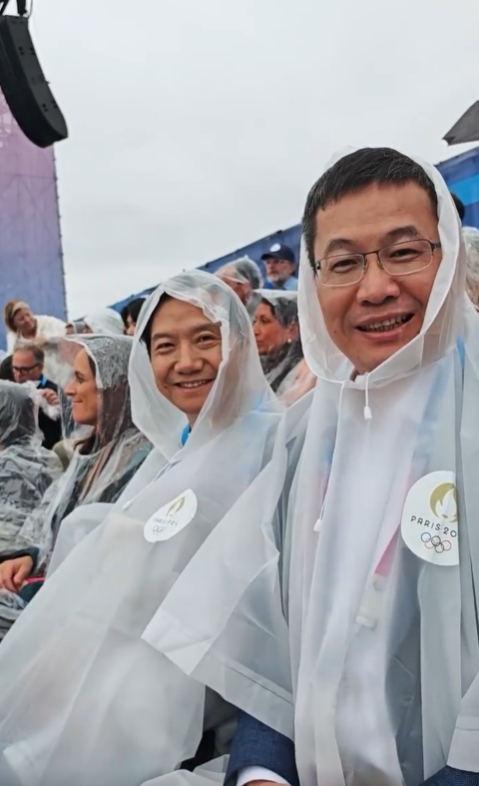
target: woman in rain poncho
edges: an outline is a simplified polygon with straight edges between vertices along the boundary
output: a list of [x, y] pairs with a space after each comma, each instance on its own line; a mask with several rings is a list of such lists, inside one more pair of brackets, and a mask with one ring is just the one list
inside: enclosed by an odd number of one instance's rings
[[[319, 305], [311, 262], [304, 251], [300, 266], [299, 313], [306, 358], [318, 378], [316, 390], [288, 411], [268, 474], [260, 479], [225, 527], [218, 527], [174, 586], [143, 636], [171, 661], [274, 730], [293, 738], [301, 786], [358, 786], [417, 786], [431, 777], [431, 784], [477, 784], [479, 775], [479, 570], [478, 485], [479, 317], [464, 294], [466, 259], [457, 215], [443, 178], [432, 166], [419, 164], [422, 179], [427, 174], [437, 199], [438, 227], [431, 230], [428, 242], [441, 244], [441, 257], [418, 334], [371, 371], [355, 377], [352, 363], [332, 340]], [[395, 183], [396, 166], [388, 162], [384, 189], [405, 189], [408, 183]], [[406, 224], [417, 203], [397, 216]], [[233, 556], [240, 550], [246, 555], [240, 570]], [[209, 565], [208, 582], [197, 582]], [[362, 197], [360, 185], [347, 198]], [[371, 178], [368, 207], [376, 186]], [[280, 561], [276, 540], [282, 541]], [[370, 252], [369, 266], [377, 264]], [[194, 600], [187, 594], [195, 586]]]
[[138, 324], [130, 370], [133, 418], [155, 448], [109, 515], [55, 569], [32, 604], [26, 610], [0, 647], [0, 739], [4, 747], [4, 761], [25, 786], [136, 786], [153, 777], [170, 772], [195, 756], [204, 730], [217, 728], [214, 753], [221, 753], [224, 712], [198, 683], [190, 680], [141, 639], [141, 633], [192, 556], [267, 464], [282, 411], [262, 372], [248, 315], [236, 295], [213, 275], [197, 272], [179, 275], [159, 287], [148, 299]]
[[64, 339], [69, 346], [70, 357], [74, 365], [74, 379], [66, 390], [72, 400], [75, 423], [90, 427], [90, 436], [77, 444], [74, 456], [66, 473], [48, 490], [43, 499], [27, 518], [9, 555], [4, 554], [0, 570], [0, 581], [3, 587], [11, 591], [18, 591], [26, 597], [31, 595], [21, 591], [22, 583], [31, 575], [44, 575], [49, 562], [52, 548], [62, 523], [76, 507], [96, 502], [103, 514], [102, 505], [116, 501], [152, 447], [132, 423], [127, 375], [132, 341], [125, 337], [92, 336], [79, 339]]
[[297, 292], [288, 292], [272, 290], [261, 290], [257, 293], [261, 298], [256, 310], [253, 323], [253, 328], [264, 373], [270, 385], [284, 404], [290, 405], [314, 387], [315, 379], [304, 362], [298, 322]]

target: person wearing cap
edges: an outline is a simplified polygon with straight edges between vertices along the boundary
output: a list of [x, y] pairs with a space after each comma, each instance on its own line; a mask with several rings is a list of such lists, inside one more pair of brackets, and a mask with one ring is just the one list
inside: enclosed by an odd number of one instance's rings
[[298, 285], [298, 281], [295, 275], [296, 263], [295, 255], [293, 251], [290, 247], [276, 242], [261, 258], [265, 262], [266, 274], [265, 288], [269, 289], [284, 290], [297, 290]]

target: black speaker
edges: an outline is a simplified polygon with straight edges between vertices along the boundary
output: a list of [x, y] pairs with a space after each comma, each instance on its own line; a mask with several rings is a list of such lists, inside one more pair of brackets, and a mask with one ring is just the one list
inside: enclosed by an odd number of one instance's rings
[[45, 148], [68, 137], [68, 130], [63, 116], [45, 79], [30, 36], [27, 17], [0, 16], [0, 87], [14, 118], [27, 138], [38, 147]]

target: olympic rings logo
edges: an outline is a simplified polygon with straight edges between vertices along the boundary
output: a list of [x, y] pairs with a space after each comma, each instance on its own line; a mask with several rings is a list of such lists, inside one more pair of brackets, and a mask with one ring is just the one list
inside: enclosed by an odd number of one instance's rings
[[424, 544], [426, 548], [430, 550], [434, 549], [437, 554], [450, 551], [452, 547], [451, 541], [447, 540], [443, 540], [438, 536], [433, 536], [429, 533], [423, 533], [421, 536], [421, 540]]

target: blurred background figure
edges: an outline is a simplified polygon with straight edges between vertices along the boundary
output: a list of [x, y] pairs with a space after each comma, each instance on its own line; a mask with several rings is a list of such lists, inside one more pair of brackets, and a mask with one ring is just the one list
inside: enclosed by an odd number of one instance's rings
[[34, 399], [27, 388], [14, 383], [1, 381], [0, 386], [0, 555], [6, 551], [11, 551], [15, 544], [16, 538], [28, 515], [39, 505], [47, 489], [61, 475], [61, 465], [59, 459], [50, 451], [44, 450], [40, 445], [36, 416], [36, 408]]
[[86, 323], [82, 320], [76, 320], [71, 322], [66, 325], [66, 335], [71, 335], [84, 334], [86, 329]]
[[477, 310], [479, 310], [479, 230], [474, 227], [463, 227], [463, 235], [466, 247], [467, 261], [466, 284], [466, 292]]
[[38, 424], [43, 436], [43, 447], [51, 450], [62, 438], [62, 427], [60, 405], [57, 385], [46, 377], [44, 372], [45, 356], [43, 349], [33, 344], [27, 344], [18, 346], [12, 356], [12, 369], [14, 381], [20, 384], [29, 382], [34, 384], [47, 406], [43, 407], [40, 401], [40, 407], [38, 417]]
[[262, 257], [266, 268], [266, 279], [265, 286], [267, 289], [280, 290], [297, 290], [298, 285], [298, 281], [295, 275], [296, 267], [296, 261], [294, 252], [290, 247], [276, 242]]
[[136, 298], [122, 308], [121, 315], [124, 326], [124, 331], [126, 335], [133, 336], [135, 335], [137, 322], [143, 305], [145, 301], [145, 298]]
[[261, 299], [256, 311], [253, 323], [253, 329], [264, 373], [268, 382], [280, 400], [288, 406], [314, 387], [315, 379], [309, 370], [303, 357], [298, 321], [297, 293], [268, 290], [260, 290], [259, 294]]
[[12, 362], [13, 360], [12, 355], [9, 355], [1, 361], [0, 366], [0, 380], [9, 381], [13, 382], [14, 380], [13, 372], [12, 367]]
[[228, 263], [216, 271], [216, 275], [229, 286], [233, 289], [247, 309], [249, 314], [253, 318], [261, 298], [255, 291], [263, 287], [263, 278], [259, 266], [249, 257], [245, 256]]
[[122, 318], [118, 312], [110, 308], [103, 308], [91, 313], [83, 319], [85, 326], [82, 334], [115, 335], [124, 335], [124, 326]]
[[64, 336], [66, 331], [66, 323], [57, 318], [49, 316], [34, 316], [28, 304], [20, 300], [11, 300], [5, 305], [4, 314], [4, 319], [7, 330], [7, 349], [10, 354], [21, 341], [34, 342], [40, 346], [49, 339]]

